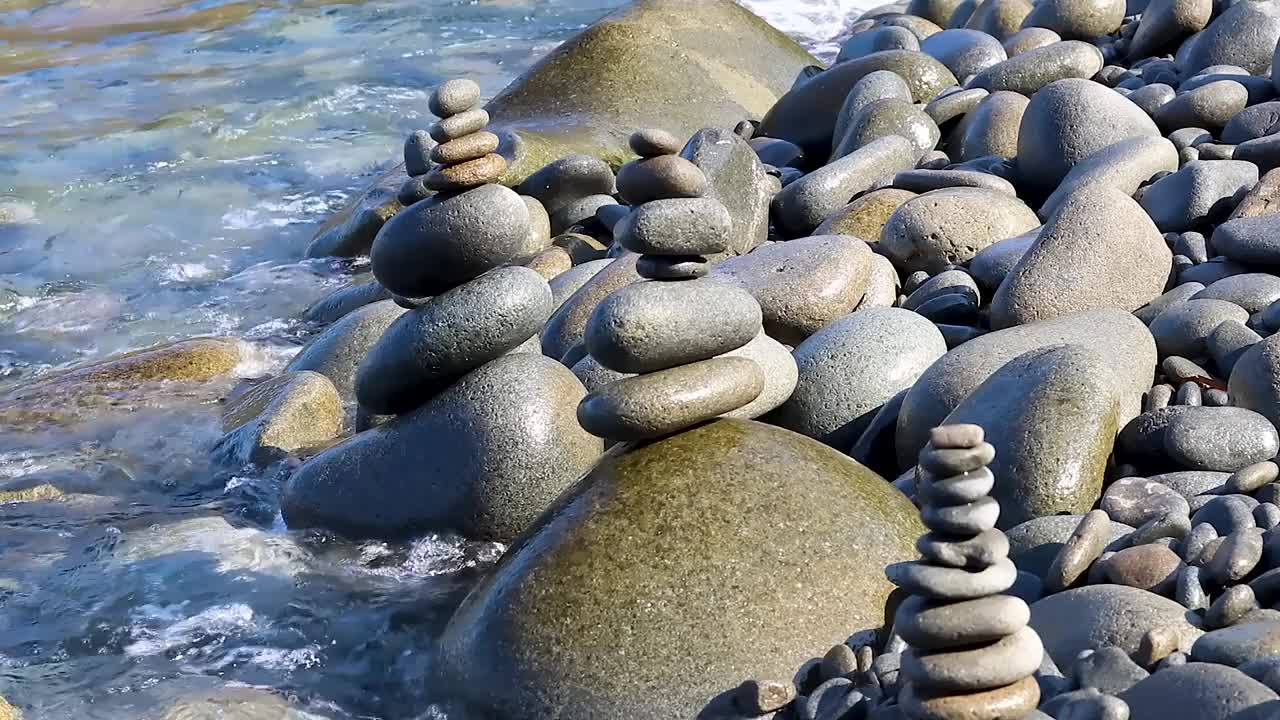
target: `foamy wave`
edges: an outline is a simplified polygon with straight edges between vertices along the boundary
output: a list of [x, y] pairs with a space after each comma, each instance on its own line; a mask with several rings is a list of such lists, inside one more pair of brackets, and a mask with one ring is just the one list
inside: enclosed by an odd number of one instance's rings
[[882, 4], [885, 0], [739, 0], [740, 4], [757, 14], [779, 29], [795, 38], [810, 49], [818, 58], [831, 59], [839, 50], [835, 42], [858, 15], [867, 10]]

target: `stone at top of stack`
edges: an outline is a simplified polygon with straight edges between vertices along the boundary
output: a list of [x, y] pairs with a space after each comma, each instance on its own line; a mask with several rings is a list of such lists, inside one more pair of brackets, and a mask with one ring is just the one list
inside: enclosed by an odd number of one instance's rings
[[586, 325], [585, 348], [601, 365], [618, 372], [639, 374], [613, 383], [586, 397], [577, 414], [584, 428], [597, 436], [619, 441], [657, 438], [739, 409], [754, 401], [764, 389], [765, 377], [758, 364], [747, 358], [718, 356], [747, 345], [762, 330], [762, 311], [757, 301], [742, 289], [706, 279], [709, 255], [727, 251], [733, 229], [730, 214], [720, 201], [705, 196], [708, 180], [697, 166], [676, 154], [682, 145], [677, 138], [659, 130], [645, 130], [632, 135], [631, 147], [641, 158], [622, 167], [617, 176], [619, 194], [634, 208], [616, 227], [616, 238], [625, 250], [640, 254], [636, 270], [645, 280], [614, 291], [599, 304]]
[[368, 353], [357, 372], [356, 395], [362, 409], [371, 414], [400, 414], [413, 410], [465, 374], [513, 350], [537, 334], [553, 310], [551, 288], [536, 271], [523, 267], [505, 267], [523, 252], [531, 221], [527, 204], [513, 190], [494, 183], [505, 169], [506, 161], [495, 153], [498, 137], [483, 131], [489, 117], [479, 106], [480, 88], [470, 80], [449, 80], [436, 89], [430, 99], [430, 108], [442, 119], [430, 128], [431, 137], [443, 142], [431, 149], [431, 159], [440, 164], [419, 178], [425, 187], [437, 193], [404, 209], [384, 225], [374, 242], [371, 254], [373, 274], [388, 291], [403, 298], [413, 298], [411, 311], [396, 319]]
[[924, 559], [889, 566], [885, 571], [892, 582], [912, 594], [898, 607], [894, 629], [911, 646], [900, 659], [904, 684], [899, 700], [907, 716], [914, 719], [951, 720], [1023, 718], [1035, 709], [1041, 696], [1034, 674], [1042, 662], [1044, 650], [1038, 635], [1028, 624], [1031, 612], [1023, 599], [1003, 594], [1013, 586], [1017, 572], [1009, 557], [1009, 539], [995, 527], [1000, 507], [990, 495], [995, 479], [987, 466], [994, 458], [994, 447], [984, 441], [982, 428], [973, 424], [936, 427], [920, 456], [917, 478], [924, 524], [932, 531], [922, 536], [916, 546]]

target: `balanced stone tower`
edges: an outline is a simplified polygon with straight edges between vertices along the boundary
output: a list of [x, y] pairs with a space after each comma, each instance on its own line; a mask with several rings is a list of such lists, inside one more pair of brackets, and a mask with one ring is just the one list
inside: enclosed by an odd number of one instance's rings
[[[430, 109], [442, 119], [429, 129], [430, 137], [440, 142], [429, 153], [436, 165], [417, 177], [430, 195], [409, 205], [385, 224], [374, 240], [370, 258], [375, 278], [395, 296], [412, 299], [412, 310], [397, 319], [370, 350], [357, 372], [356, 395], [363, 412], [379, 415], [402, 414], [418, 407], [466, 373], [517, 348], [536, 335], [553, 311], [551, 289], [537, 271], [510, 265], [524, 250], [531, 223], [526, 201], [509, 188], [495, 184], [506, 168], [506, 160], [496, 153], [498, 136], [484, 131], [490, 117], [479, 105], [480, 88], [470, 80], [449, 80], [436, 89], [430, 99]], [[426, 140], [412, 135], [406, 145], [406, 160]]]
[[707, 279], [708, 256], [728, 251], [734, 223], [722, 202], [705, 196], [709, 184], [699, 167], [676, 154], [680, 143], [662, 131], [645, 130], [632, 136], [630, 145], [641, 158], [623, 167], [618, 174], [618, 191], [633, 209], [615, 228], [616, 240], [625, 251], [640, 254], [635, 268], [643, 280], [614, 291], [596, 307], [585, 330], [585, 349], [602, 366], [620, 373], [638, 374], [609, 384], [586, 397], [577, 410], [580, 423], [590, 433], [613, 441], [650, 440], [747, 407], [764, 391], [766, 379], [758, 363], [744, 357], [717, 357], [747, 345], [763, 330], [760, 304], [743, 289]]
[[995, 457], [994, 447], [985, 441], [981, 426], [953, 425], [933, 429], [929, 443], [920, 453], [916, 479], [923, 523], [930, 530], [916, 544], [922, 560], [891, 565], [885, 570], [890, 580], [909, 593], [896, 612], [895, 631], [910, 646], [901, 657], [902, 688], [899, 699], [905, 715], [916, 720], [1020, 720], [1035, 711], [1041, 694], [1034, 675], [1045, 654], [1038, 634], [1028, 626], [1031, 611], [1023, 600], [1003, 593], [1013, 587], [1017, 569], [1008, 557], [1009, 541], [996, 526], [1000, 507], [990, 495], [995, 479], [987, 466]]

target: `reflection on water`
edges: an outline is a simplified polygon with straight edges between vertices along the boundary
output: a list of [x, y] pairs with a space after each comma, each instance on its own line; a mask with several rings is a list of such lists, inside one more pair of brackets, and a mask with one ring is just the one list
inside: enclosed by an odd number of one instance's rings
[[[170, 340], [208, 334], [241, 337], [253, 351], [238, 375], [254, 378], [280, 369], [310, 332], [296, 319], [308, 304], [349, 278], [351, 262], [298, 260], [316, 225], [397, 155], [405, 133], [428, 124], [427, 90], [444, 77], [466, 75], [491, 95], [538, 56], [624, 0], [0, 0], [0, 396], [16, 385], [69, 365]], [[274, 720], [287, 700], [298, 718], [439, 718], [428, 681], [432, 641], [458, 599], [502, 548], [433, 535], [406, 544], [354, 543], [284, 531], [278, 513], [279, 470], [257, 473], [212, 468], [207, 452], [219, 433], [217, 400], [233, 389], [235, 378], [196, 387], [142, 389], [138, 398], [67, 417], [32, 406], [20, 420], [0, 414], [0, 695], [26, 710], [28, 719], [188, 720], [248, 702]], [[849, 0], [796, 0], [810, 26]], [[754, 0], [783, 20], [793, 8], [790, 0]], [[839, 31], [835, 30], [796, 28], [817, 43]]]

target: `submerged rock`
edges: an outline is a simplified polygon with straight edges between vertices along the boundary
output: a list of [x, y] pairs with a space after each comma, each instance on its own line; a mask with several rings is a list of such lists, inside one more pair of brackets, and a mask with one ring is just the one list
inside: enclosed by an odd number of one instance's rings
[[887, 620], [890, 586], [882, 572], [888, 564], [916, 556], [911, 543], [923, 531], [912, 505], [885, 481], [833, 449], [788, 431], [753, 422], [724, 419], [653, 443], [612, 452], [519, 539], [457, 611], [442, 637], [441, 678], [468, 708], [516, 720], [551, 717], [692, 718], [713, 698], [750, 678], [790, 678], [801, 664], [861, 628], [880, 628]]
[[257, 385], [236, 400], [223, 411], [223, 435], [212, 453], [225, 461], [243, 464], [251, 462], [266, 463], [298, 450], [318, 446], [338, 436], [341, 431], [343, 414], [340, 395], [330, 380], [317, 372], [304, 371], [285, 373]]
[[282, 498], [284, 520], [293, 528], [319, 527], [356, 537], [400, 537], [424, 531], [455, 531], [469, 538], [508, 541], [522, 531], [599, 456], [603, 442], [583, 431], [576, 421], [576, 406], [587, 393], [568, 368], [540, 355], [522, 353], [503, 356], [473, 371], [412, 412], [360, 434], [308, 460], [289, 479]]

